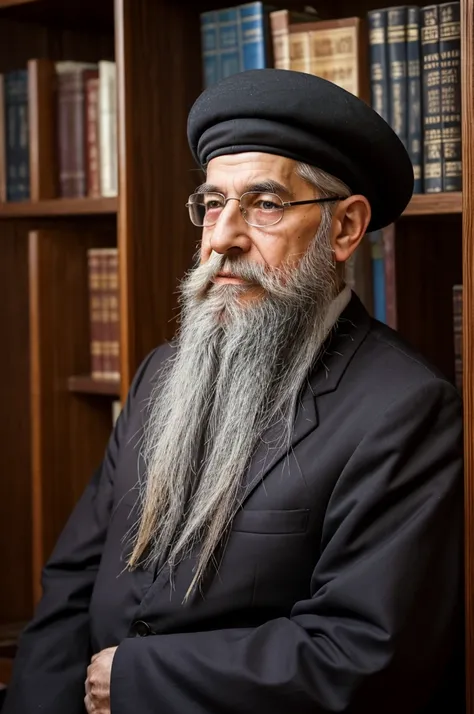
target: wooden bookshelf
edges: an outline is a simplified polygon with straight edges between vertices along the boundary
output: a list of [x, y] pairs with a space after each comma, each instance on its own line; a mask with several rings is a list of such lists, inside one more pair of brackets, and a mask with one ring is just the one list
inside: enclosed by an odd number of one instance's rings
[[87, 394], [98, 394], [118, 397], [120, 394], [120, 381], [102, 380], [94, 379], [88, 375], [79, 375], [77, 376], [71, 376], [68, 381], [68, 389], [72, 392]]
[[[0, 351], [0, 430], [3, 436], [0, 454], [0, 473], [12, 473], [12, 479], [0, 481], [0, 559], [9, 576], [0, 587], [0, 625], [29, 619], [39, 595], [40, 572], [63, 525], [102, 456], [112, 427], [110, 397], [120, 396], [123, 403], [137, 367], [150, 350], [174, 334], [178, 282], [191, 263], [196, 247], [196, 229], [190, 224], [184, 205], [200, 176], [186, 142], [187, 113], [202, 88], [199, 16], [202, 11], [227, 5], [216, 0], [181, 3], [174, 0], [15, 0], [0, 0], [0, 73], [26, 66], [30, 59], [95, 61], [114, 58], [117, 63], [119, 196], [115, 198], [58, 199], [51, 196], [51, 169], [44, 158], [51, 135], [47, 108], [38, 102], [33, 115], [34, 186], [40, 200], [0, 205], [1, 234], [0, 247], [0, 321], [5, 349]], [[474, 0], [461, 0], [463, 41], [463, 193], [414, 196], [393, 233], [396, 253], [398, 330], [442, 369], [452, 370], [453, 349], [451, 287], [456, 281], [464, 283], [464, 396], [466, 424], [466, 629], [468, 649], [468, 714], [474, 714], [474, 488], [474, 131], [472, 119], [474, 112]], [[86, 248], [118, 246], [120, 259], [120, 384], [90, 380], [89, 331]], [[320, 0], [317, 9], [323, 19], [365, 15], [368, 10], [394, 4], [384, 0]], [[296, 0], [274, 0], [277, 8], [302, 8]], [[36, 88], [40, 95], [45, 76], [38, 74]]]
[[454, 192], [452, 193], [424, 194], [414, 195], [404, 213], [404, 216], [425, 216], [445, 214], [462, 214], [462, 192]]
[[70, 216], [83, 215], [116, 214], [118, 209], [118, 199], [115, 197], [99, 198], [75, 198], [69, 199], [59, 198], [50, 200], [0, 203], [0, 219], [5, 218], [38, 217]]

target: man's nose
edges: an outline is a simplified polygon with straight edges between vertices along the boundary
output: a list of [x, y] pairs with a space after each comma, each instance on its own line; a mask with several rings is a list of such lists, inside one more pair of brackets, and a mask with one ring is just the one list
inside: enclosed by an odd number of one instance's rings
[[240, 204], [239, 200], [231, 198], [226, 203], [215, 225], [209, 229], [210, 241], [210, 245], [211, 249], [220, 254], [224, 254], [228, 252], [247, 252], [251, 246], [251, 240], [248, 234], [249, 226], [245, 221], [240, 210]]

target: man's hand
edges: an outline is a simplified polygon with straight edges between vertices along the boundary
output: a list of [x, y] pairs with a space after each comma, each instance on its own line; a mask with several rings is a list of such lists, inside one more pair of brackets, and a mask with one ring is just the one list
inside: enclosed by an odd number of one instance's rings
[[86, 708], [88, 714], [110, 714], [110, 686], [112, 663], [117, 647], [112, 647], [104, 650], [93, 656], [90, 664], [87, 670], [87, 678], [85, 684], [86, 695], [84, 700]]

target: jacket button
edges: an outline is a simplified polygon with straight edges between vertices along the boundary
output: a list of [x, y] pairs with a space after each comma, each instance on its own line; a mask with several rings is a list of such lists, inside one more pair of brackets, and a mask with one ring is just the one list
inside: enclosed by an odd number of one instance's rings
[[145, 622], [140, 620], [133, 623], [132, 629], [135, 634], [135, 636], [144, 637], [152, 634], [152, 630], [150, 626]]

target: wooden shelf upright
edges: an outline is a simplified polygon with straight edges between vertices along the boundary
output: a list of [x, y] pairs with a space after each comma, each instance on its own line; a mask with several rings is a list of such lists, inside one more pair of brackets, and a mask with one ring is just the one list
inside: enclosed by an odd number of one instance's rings
[[[0, 586], [0, 628], [29, 619], [40, 593], [40, 572], [73, 506], [102, 457], [111, 429], [111, 397], [124, 399], [136, 369], [151, 349], [174, 334], [177, 301], [176, 287], [196, 251], [196, 232], [184, 210], [185, 199], [202, 180], [188, 149], [186, 134], [187, 113], [201, 90], [200, 12], [226, 5], [215, 0], [184, 3], [171, 0], [0, 0], [0, 73], [25, 67], [35, 57], [45, 61], [31, 77], [31, 91], [39, 96], [31, 117], [32, 159], [32, 201], [0, 205], [0, 319], [4, 349], [0, 351], [0, 431], [2, 438], [0, 457], [0, 555], [4, 572]], [[474, 33], [474, 0], [462, 0], [463, 193], [415, 196], [392, 232], [396, 264], [398, 330], [450, 377], [454, 377], [452, 285], [463, 282], [466, 518], [466, 614], [468, 714], [474, 714], [474, 496], [474, 262]], [[60, 200], [54, 196], [53, 167], [46, 158], [52, 143], [51, 119], [41, 97], [50, 80], [46, 60], [96, 61], [115, 58], [117, 70], [119, 194], [116, 198]], [[82, 376], [90, 372], [86, 249], [117, 245], [119, 256], [121, 383], [94, 383]], [[365, 16], [368, 10], [393, 4], [385, 0], [319, 0], [317, 9], [322, 18]], [[279, 8], [302, 8], [297, 0], [274, 0]]]

